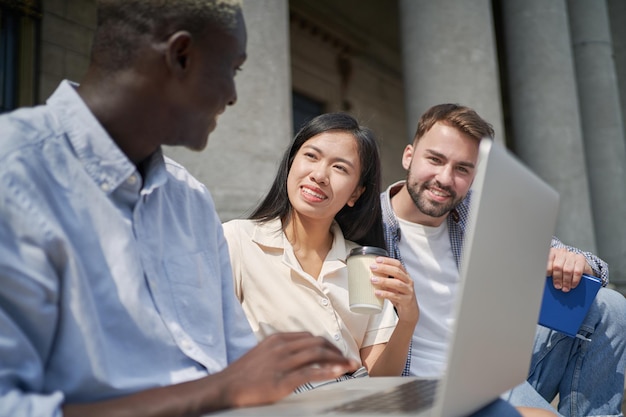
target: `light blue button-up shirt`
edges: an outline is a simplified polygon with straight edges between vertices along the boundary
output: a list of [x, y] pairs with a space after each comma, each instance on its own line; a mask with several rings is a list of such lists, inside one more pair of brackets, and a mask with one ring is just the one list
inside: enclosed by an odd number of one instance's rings
[[146, 162], [144, 178], [110, 138], [68, 82], [63, 82], [45, 105], [0, 116], [0, 416], [59, 416], [62, 402], [86, 402], [110, 398], [153, 387], [195, 379], [223, 369], [257, 343], [234, 293], [227, 246], [208, 190], [179, 165], [157, 152]]

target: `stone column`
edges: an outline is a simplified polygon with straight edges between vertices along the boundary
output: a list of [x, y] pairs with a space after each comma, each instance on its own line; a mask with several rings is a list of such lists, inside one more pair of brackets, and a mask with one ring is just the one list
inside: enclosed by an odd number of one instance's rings
[[610, 21], [610, 25], [612, 37], [613, 51], [615, 62], [621, 100], [622, 120], [626, 125], [626, 23], [626, 1], [622, 0], [608, 0], [608, 12]]
[[289, 51], [289, 21], [287, 0], [243, 0], [243, 9], [248, 35], [247, 53], [248, 57], [236, 79], [238, 96], [238, 101], [234, 107], [230, 107], [219, 119], [217, 129], [211, 134], [207, 148], [202, 153], [195, 153], [185, 149], [167, 148], [166, 153], [185, 166], [210, 189], [222, 221], [246, 216], [267, 192], [275, 175], [283, 151], [291, 139], [291, 85]]
[[491, 4], [490, 0], [400, 0], [401, 29], [408, 138], [412, 140], [419, 116], [432, 105], [447, 102], [457, 103], [470, 106], [494, 126], [497, 140], [504, 141], [501, 100]]
[[515, 152], [536, 172], [559, 191], [561, 198], [560, 210], [556, 233], [565, 243], [590, 251], [596, 251], [595, 235], [592, 221], [590, 197], [585, 160], [578, 101], [566, 5], [564, 0], [559, 1], [529, 0], [521, 1], [503, 0], [502, 7], [511, 126], [511, 133]]
[[594, 222], [596, 233], [598, 253], [611, 266], [611, 280], [626, 285], [626, 223], [623, 218], [626, 213], [626, 188], [623, 183], [626, 178], [626, 144], [624, 140], [624, 127], [620, 105], [619, 89], [617, 81], [607, 7], [605, 1], [589, 0], [568, 0], [569, 16], [580, 105], [582, 124]]

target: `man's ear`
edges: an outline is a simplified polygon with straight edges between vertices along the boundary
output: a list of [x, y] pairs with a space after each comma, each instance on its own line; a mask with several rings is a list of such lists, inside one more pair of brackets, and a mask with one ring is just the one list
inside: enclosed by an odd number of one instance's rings
[[356, 203], [365, 190], [365, 186], [358, 186], [350, 197], [346, 204], [350, 207], [353, 207]]
[[408, 171], [412, 161], [414, 148], [412, 144], [408, 144], [405, 148], [402, 157], [402, 165], [404, 169]]
[[165, 60], [171, 72], [182, 76], [187, 72], [191, 63], [191, 54], [193, 43], [193, 39], [190, 33], [186, 31], [179, 31], [170, 36], [168, 39]]

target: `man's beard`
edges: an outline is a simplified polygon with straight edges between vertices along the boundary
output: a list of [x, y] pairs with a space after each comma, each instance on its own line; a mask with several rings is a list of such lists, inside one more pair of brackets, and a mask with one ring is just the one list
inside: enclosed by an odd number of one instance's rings
[[[411, 182], [407, 176], [407, 189], [409, 194], [415, 205], [422, 213], [435, 218], [439, 218], [446, 215], [460, 203], [463, 199], [463, 197], [457, 197], [457, 195], [451, 188], [443, 186], [435, 180], [433, 180], [427, 183], [420, 184], [416, 182]], [[432, 186], [435, 186], [441, 190], [449, 194], [451, 198], [449, 198], [448, 203], [441, 203], [430, 200], [425, 196], [425, 192]]]

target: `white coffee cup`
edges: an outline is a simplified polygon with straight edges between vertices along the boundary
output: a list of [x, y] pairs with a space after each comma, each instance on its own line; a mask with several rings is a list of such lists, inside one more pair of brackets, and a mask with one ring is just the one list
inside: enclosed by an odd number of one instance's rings
[[346, 261], [348, 272], [349, 305], [352, 312], [364, 314], [376, 314], [381, 312], [383, 307], [384, 299], [380, 298], [375, 295], [375, 288], [371, 282], [371, 278], [373, 274], [370, 267], [378, 256], [388, 256], [387, 251], [377, 247], [367, 246], [363, 246], [352, 249], [349, 254]]

